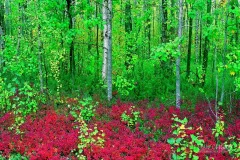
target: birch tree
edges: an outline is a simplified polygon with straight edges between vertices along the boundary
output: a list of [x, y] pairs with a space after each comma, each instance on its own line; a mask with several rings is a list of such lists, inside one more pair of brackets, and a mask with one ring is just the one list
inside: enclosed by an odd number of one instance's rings
[[[179, 55], [176, 60], [176, 107], [179, 108], [180, 108], [180, 100], [181, 96], [180, 91], [180, 61], [181, 63], [180, 55]], [[182, 35], [182, 25], [183, 21], [182, 23], [183, 11], [183, 0], [179, 0], [179, 7], [178, 24], [179, 22], [178, 27], [178, 37], [181, 41]], [[179, 54], [181, 51], [181, 43], [180, 41], [178, 48]]]
[[112, 98], [112, 0], [104, 0], [103, 3], [103, 21], [105, 22], [104, 27], [103, 36], [104, 40], [103, 45], [103, 63], [102, 76], [104, 80], [107, 78], [107, 95], [109, 102]]
[[107, 73], [107, 62], [108, 46], [108, 39], [107, 35], [108, 31], [107, 32], [108, 27], [107, 29], [108, 25], [107, 23], [108, 21], [108, 0], [104, 0], [103, 2], [102, 11], [104, 26], [103, 33], [104, 40], [103, 47], [103, 58], [102, 73], [102, 78], [105, 82], [106, 81]]

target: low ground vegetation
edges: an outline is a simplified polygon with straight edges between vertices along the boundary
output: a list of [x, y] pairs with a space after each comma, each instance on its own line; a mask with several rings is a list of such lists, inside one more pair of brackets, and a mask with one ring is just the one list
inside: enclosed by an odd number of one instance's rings
[[[124, 159], [129, 160], [137, 160], [144, 159], [148, 160], [189, 159], [213, 159], [217, 160], [224, 159], [230, 159], [237, 160], [240, 156], [239, 139], [240, 141], [240, 125], [239, 112], [235, 111], [231, 116], [219, 112], [217, 122], [211, 111], [209, 102], [201, 102], [198, 103], [194, 112], [176, 109], [174, 106], [165, 106], [162, 104], [151, 104], [147, 101], [141, 101], [137, 103], [125, 103], [118, 101], [110, 107], [87, 100], [87, 104], [70, 97], [60, 108], [53, 107], [49, 105], [44, 105], [35, 113], [30, 114], [22, 118], [24, 121], [21, 125], [16, 125], [16, 120], [21, 116], [10, 112], [3, 114], [0, 119], [0, 149], [1, 159], [26, 159], [35, 160], [40, 159], [45, 160], [49, 159], [53, 160], [66, 159], [81, 159], [98, 160], [102, 159], [107, 160], [113, 159], [118, 160]], [[88, 109], [81, 113], [84, 108], [83, 104], [93, 106]]]

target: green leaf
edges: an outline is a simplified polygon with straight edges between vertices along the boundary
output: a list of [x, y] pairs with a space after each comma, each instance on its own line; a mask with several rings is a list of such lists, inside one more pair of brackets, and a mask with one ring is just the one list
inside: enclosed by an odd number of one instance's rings
[[177, 138], [176, 141], [177, 145], [178, 144], [182, 141], [183, 138]]
[[200, 158], [198, 156], [194, 155], [193, 154], [192, 160], [198, 160]]
[[172, 156], [173, 160], [177, 160], [178, 159], [176, 154], [174, 153]]
[[194, 146], [193, 148], [193, 152], [198, 153], [200, 150], [198, 147]]
[[166, 141], [171, 145], [173, 145], [175, 143], [175, 139], [174, 138], [170, 138]]

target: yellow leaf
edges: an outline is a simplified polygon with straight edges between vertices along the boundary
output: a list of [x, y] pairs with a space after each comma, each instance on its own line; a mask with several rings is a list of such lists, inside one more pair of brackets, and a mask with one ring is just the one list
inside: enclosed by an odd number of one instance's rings
[[182, 138], [186, 137], [186, 136], [185, 132], [183, 135], [181, 135]]
[[185, 127], [186, 126], [182, 125], [181, 124], [180, 129], [185, 129]]
[[235, 75], [235, 72], [234, 71], [230, 71], [230, 75], [233, 76]]

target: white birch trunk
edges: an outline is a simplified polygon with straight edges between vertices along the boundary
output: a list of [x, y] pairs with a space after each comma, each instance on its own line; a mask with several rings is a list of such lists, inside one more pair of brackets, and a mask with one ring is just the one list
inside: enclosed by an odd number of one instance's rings
[[[181, 102], [180, 85], [181, 84], [180, 81], [180, 61], [181, 63], [180, 55], [179, 55], [176, 60], [176, 107], [179, 108], [180, 108]], [[179, 15], [178, 19], [179, 23], [178, 30], [178, 36], [181, 41], [182, 35], [182, 27], [183, 19], [182, 21], [183, 11], [183, 0], [179, 0]], [[181, 53], [181, 43], [180, 41], [178, 48], [179, 53]]]
[[104, 0], [103, 3], [102, 9], [103, 15], [103, 20], [104, 24], [103, 35], [104, 40], [103, 45], [103, 57], [102, 72], [102, 77], [104, 81], [106, 81], [107, 69], [107, 61], [108, 45], [107, 30], [108, 14], [107, 16], [108, 6], [108, 0]]
[[108, 100], [109, 102], [112, 98], [112, 0], [108, 0], [108, 17], [107, 30], [108, 46], [107, 63], [107, 82], [108, 90], [107, 88], [108, 96]]

